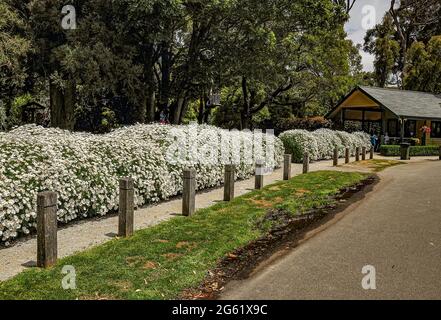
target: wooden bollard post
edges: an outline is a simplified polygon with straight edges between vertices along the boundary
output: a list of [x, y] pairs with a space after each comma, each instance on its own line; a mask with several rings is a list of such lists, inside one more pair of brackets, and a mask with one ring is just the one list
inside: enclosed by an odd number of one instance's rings
[[38, 194], [37, 199], [37, 266], [41, 268], [47, 268], [56, 264], [57, 260], [57, 193], [53, 192], [43, 192]]
[[261, 161], [257, 161], [256, 163], [255, 182], [255, 189], [258, 190], [262, 189], [263, 187], [264, 181], [263, 168], [263, 164]]
[[370, 160], [373, 160], [374, 158], [374, 147], [371, 147], [370, 152]]
[[333, 166], [338, 166], [339, 154], [338, 155], [338, 150], [337, 146], [334, 150], [333, 159]]
[[303, 161], [303, 174], [305, 174], [309, 172], [309, 166], [310, 160], [309, 153], [305, 152], [304, 154]]
[[355, 157], [357, 162], [360, 161], [360, 147], [356, 147], [356, 153]]
[[230, 201], [234, 199], [234, 194], [235, 174], [235, 166], [233, 165], [225, 165], [224, 174], [224, 201]]
[[292, 155], [290, 154], [285, 154], [284, 157], [284, 167], [283, 176], [283, 180], [287, 180], [291, 179], [291, 171]]
[[195, 203], [196, 181], [196, 171], [193, 169], [186, 169], [183, 173], [183, 191], [182, 214], [185, 216], [191, 216], [195, 211]]
[[119, 212], [118, 235], [120, 237], [129, 237], [133, 235], [134, 229], [134, 180], [131, 178], [122, 178], [119, 182]]
[[345, 162], [346, 164], [350, 163], [350, 150], [349, 148], [345, 148]]
[[366, 159], [366, 155], [367, 151], [366, 153], [366, 147], [362, 147], [362, 160], [365, 161]]
[[441, 161], [441, 145], [439, 148], [439, 158]]

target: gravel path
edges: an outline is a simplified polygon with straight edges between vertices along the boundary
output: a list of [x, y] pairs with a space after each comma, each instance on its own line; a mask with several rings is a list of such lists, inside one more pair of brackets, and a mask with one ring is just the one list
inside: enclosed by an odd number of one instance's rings
[[[118, 225], [118, 220], [117, 216], [112, 216], [93, 220], [89, 220], [75, 223], [59, 230], [58, 233], [58, 257], [62, 258], [103, 243], [112, 239], [117, 231]], [[30, 267], [35, 267], [36, 263], [36, 251], [37, 246], [36, 237], [18, 242], [13, 246], [6, 248], [0, 249], [0, 281], [5, 280]], [[135, 212], [135, 229], [137, 230], [146, 228], [172, 218], [181, 213], [181, 198], [176, 198], [172, 200], [143, 208]], [[223, 188], [218, 188], [205, 192], [201, 192], [196, 195], [196, 208], [199, 209], [208, 207], [223, 199]], [[361, 167], [348, 166], [332, 167], [332, 161], [320, 161], [310, 165], [310, 171], [325, 170], [358, 171], [363, 171]], [[250, 179], [236, 182], [235, 189], [236, 196], [242, 195], [251, 191], [254, 186], [254, 177]], [[264, 181], [265, 185], [273, 183], [282, 179], [282, 168], [274, 171], [271, 175], [265, 176]], [[302, 170], [302, 164], [292, 164], [292, 171], [293, 176], [301, 174]], [[351, 161], [356, 160], [352, 157]]]

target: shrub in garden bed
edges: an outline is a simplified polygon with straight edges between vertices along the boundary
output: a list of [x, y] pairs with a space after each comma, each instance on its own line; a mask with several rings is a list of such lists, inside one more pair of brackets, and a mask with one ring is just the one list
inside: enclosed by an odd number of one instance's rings
[[[410, 155], [413, 156], [437, 156], [441, 153], [439, 153], [439, 149], [440, 147], [435, 145], [431, 145], [429, 146], [411, 146], [410, 149]], [[398, 145], [384, 145], [380, 147], [380, 151], [381, 155], [386, 156], [400, 156], [400, 146]]]
[[284, 144], [286, 153], [292, 153], [294, 162], [301, 162], [303, 159], [303, 153], [308, 152], [312, 161], [331, 159], [336, 146], [339, 150], [339, 156], [343, 157], [345, 152], [345, 148], [348, 147], [351, 155], [355, 155], [356, 147], [365, 147], [369, 150], [371, 148], [370, 137], [368, 134], [363, 132], [349, 133], [341, 131], [335, 131], [328, 129], [321, 129], [311, 132], [304, 130], [292, 130], [282, 133], [279, 137]]
[[283, 158], [283, 144], [278, 138], [260, 133], [226, 131], [212, 126], [168, 126], [156, 124], [152, 125], [139, 125], [123, 128], [104, 135], [96, 135], [84, 133], [74, 133], [57, 129], [47, 129], [31, 125], [20, 127], [7, 133], [0, 133], [0, 242], [6, 242], [22, 234], [27, 234], [36, 227], [36, 198], [38, 192], [46, 190], [58, 192], [58, 221], [64, 223], [84, 217], [101, 216], [118, 209], [118, 181], [120, 177], [129, 176], [135, 180], [135, 205], [140, 206], [166, 199], [182, 192], [182, 172], [184, 168], [195, 168], [197, 172], [197, 190], [218, 186], [223, 182], [223, 164], [232, 161], [237, 165], [236, 177], [242, 179], [251, 176], [254, 172], [254, 164], [257, 158], [263, 158], [267, 167], [277, 167]]

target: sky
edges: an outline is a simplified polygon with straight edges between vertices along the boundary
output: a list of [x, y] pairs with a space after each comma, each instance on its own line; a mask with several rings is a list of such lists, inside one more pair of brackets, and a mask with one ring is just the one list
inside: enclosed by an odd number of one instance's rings
[[[377, 23], [380, 23], [384, 15], [390, 6], [390, 1], [386, 0], [357, 0], [350, 13], [350, 21], [346, 24], [345, 28], [349, 38], [356, 44], [363, 44], [366, 31], [372, 27]], [[373, 64], [374, 60], [373, 56], [361, 50], [360, 53], [362, 57], [362, 61], [365, 71], [373, 71], [374, 67]]]

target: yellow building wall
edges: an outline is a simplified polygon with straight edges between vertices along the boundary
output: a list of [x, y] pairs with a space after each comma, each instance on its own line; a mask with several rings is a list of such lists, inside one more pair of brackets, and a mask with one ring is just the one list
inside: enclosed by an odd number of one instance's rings
[[366, 95], [359, 91], [355, 91], [352, 95], [345, 100], [341, 105], [341, 107], [349, 107], [353, 108], [360, 107], [366, 107], [379, 108], [378, 104], [366, 96]]
[[[421, 128], [426, 124], [430, 129], [432, 125], [432, 124], [430, 120], [424, 121], [426, 120], [418, 120], [417, 123], [417, 137], [421, 142], [423, 133], [421, 132]], [[427, 134], [426, 138], [427, 144], [428, 145], [441, 145], [441, 139], [439, 138], [431, 138], [430, 134]]]

